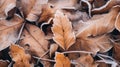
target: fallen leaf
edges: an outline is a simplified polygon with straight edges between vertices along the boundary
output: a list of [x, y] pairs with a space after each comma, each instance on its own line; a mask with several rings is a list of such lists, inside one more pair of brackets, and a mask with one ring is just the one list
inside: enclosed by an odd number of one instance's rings
[[113, 51], [113, 55], [114, 59], [118, 61], [119, 63], [120, 61], [120, 53], [119, 52], [120, 48], [120, 44], [116, 43], [115, 45], [114, 43]]
[[[48, 47], [48, 42], [45, 38], [45, 36], [43, 32], [44, 31], [39, 30], [41, 29], [36, 26], [31, 24], [26, 24], [25, 28], [22, 34], [21, 38], [24, 38], [20, 41], [20, 45], [24, 48], [27, 50], [25, 51], [28, 51], [32, 56], [36, 56], [45, 58], [49, 58], [48, 55], [44, 56], [43, 56], [45, 52], [47, 52], [49, 45]], [[50, 63], [45, 61], [41, 61], [45, 67], [49, 67], [50, 65]]]
[[112, 44], [110, 40], [110, 37], [107, 35], [103, 35], [101, 36], [100, 36], [92, 38], [76, 39], [78, 40], [76, 41], [78, 42], [74, 43], [80, 46], [79, 49], [79, 50], [83, 51], [87, 51], [92, 52], [95, 54], [98, 52], [102, 52], [102, 53], [106, 52], [112, 48]]
[[90, 54], [86, 55], [83, 55], [81, 56], [76, 60], [73, 61], [78, 64], [75, 65], [75, 67], [97, 67], [98, 65], [98, 64], [94, 62], [94, 60]]
[[[77, 9], [77, 4], [78, 0], [49, 0], [48, 2], [54, 5], [55, 9]], [[62, 4], [62, 5], [61, 6], [61, 4]]]
[[110, 10], [113, 6], [120, 5], [120, 0], [109, 0], [106, 4], [98, 8], [96, 8], [92, 9], [92, 14], [96, 14], [106, 12]]
[[9, 47], [11, 43], [15, 43], [16, 39], [17, 41], [19, 31], [21, 27], [23, 20], [22, 18], [17, 15], [15, 15], [13, 16], [15, 17], [10, 20], [1, 19], [0, 22], [0, 51], [8, 47], [8, 45]]
[[21, 47], [15, 44], [12, 44], [10, 47], [10, 52], [9, 53], [12, 59], [15, 63], [13, 66], [16, 67], [30, 67], [30, 62], [29, 62], [31, 58], [29, 54], [26, 54], [24, 48]]
[[65, 50], [69, 49], [69, 47], [75, 43], [75, 37], [74, 33], [72, 29], [72, 25], [68, 18], [67, 17], [67, 16], [62, 13], [63, 12], [57, 11], [55, 14], [55, 18], [53, 20], [54, 23], [53, 24], [52, 31], [54, 35], [53, 40], [61, 47]]
[[42, 12], [42, 6], [43, 4], [47, 4], [48, 0], [43, 0], [45, 1], [41, 0], [20, 0], [20, 4], [21, 10], [23, 13], [26, 19], [30, 21], [37, 21], [38, 20], [40, 15]]
[[0, 66], [3, 67], [8, 67], [8, 66], [10, 62], [6, 60], [0, 60]]
[[108, 14], [104, 14], [104, 16], [95, 20], [94, 18], [94, 20], [90, 20], [86, 22], [82, 22], [86, 24], [86, 28], [85, 26], [84, 28], [79, 30], [78, 34], [76, 35], [78, 39], [79, 38], [83, 38], [81, 37], [85, 38], [84, 37], [94, 36], [101, 35], [107, 33], [109, 33], [113, 31], [114, 28], [115, 30], [115, 25], [114, 27], [116, 19], [116, 18], [120, 10], [120, 6], [116, 6], [111, 9], [111, 10]]
[[119, 32], [120, 30], [120, 13], [119, 13], [116, 19], [115, 26], [115, 27]]
[[71, 64], [69, 59], [67, 58], [69, 57], [65, 57], [63, 53], [60, 53], [56, 52], [55, 54], [55, 58], [56, 64], [55, 62], [54, 67], [71, 67]]
[[[9, 11], [10, 11], [16, 7], [16, 0], [0, 0], [0, 18], [4, 18], [8, 17], [9, 13]], [[13, 14], [14, 16], [14, 13]]]
[[58, 45], [56, 44], [51, 44], [50, 47], [50, 57], [52, 57], [52, 54], [55, 53], [58, 48]]

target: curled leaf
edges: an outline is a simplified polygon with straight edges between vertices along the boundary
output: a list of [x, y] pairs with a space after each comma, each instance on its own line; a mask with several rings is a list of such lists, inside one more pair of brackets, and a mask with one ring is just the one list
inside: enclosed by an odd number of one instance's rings
[[[16, 7], [16, 0], [0, 0], [0, 18], [4, 18], [8, 17], [9, 13], [9, 11], [10, 11]], [[14, 16], [14, 13], [13, 14]]]
[[71, 67], [70, 61], [67, 56], [66, 58], [63, 53], [60, 53], [56, 52], [55, 56], [55, 60], [56, 62], [54, 66], [55, 67]]
[[54, 25], [53, 23], [52, 31], [54, 35], [54, 37], [53, 38], [56, 43], [65, 50], [69, 49], [69, 47], [75, 43], [75, 37], [74, 32], [73, 32], [71, 23], [67, 17], [67, 16], [62, 13], [63, 12], [57, 11], [55, 15], [55, 18], [53, 19]]
[[114, 26], [115, 24], [116, 18], [120, 10], [120, 6], [115, 6], [115, 8], [114, 6], [108, 14], [104, 14], [103, 17], [92, 20], [86, 21], [88, 22], [82, 22], [86, 24], [86, 26], [82, 29], [80, 29], [77, 35], [77, 38], [85, 37], [94, 36], [101, 35], [106, 33], [110, 33], [112, 31], [114, 31], [112, 30], [116, 27]]
[[55, 53], [58, 48], [58, 45], [56, 44], [51, 44], [50, 49], [50, 58], [54, 52]]
[[113, 6], [120, 5], [120, 0], [109, 0], [106, 4], [98, 8], [96, 8], [92, 9], [92, 14], [101, 13], [109, 11]]

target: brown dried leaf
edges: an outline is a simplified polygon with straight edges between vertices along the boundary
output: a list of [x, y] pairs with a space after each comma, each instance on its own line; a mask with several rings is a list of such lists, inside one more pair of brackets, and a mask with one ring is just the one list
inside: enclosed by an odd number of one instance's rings
[[24, 12], [23, 13], [26, 19], [30, 21], [37, 21], [38, 20], [40, 15], [42, 12], [42, 6], [43, 4], [47, 4], [47, 1], [49, 0], [20, 0], [20, 7], [22, 7], [22, 10], [20, 10]]
[[29, 54], [26, 54], [24, 49], [21, 47], [17, 45], [13, 44], [10, 46], [10, 55], [12, 59], [15, 63], [13, 66], [16, 67], [30, 67], [30, 62], [29, 62], [31, 58]]
[[54, 66], [55, 67], [71, 67], [71, 64], [69, 59], [67, 58], [69, 57], [65, 57], [63, 53], [60, 53], [56, 52], [55, 56], [55, 60], [56, 62]]
[[119, 13], [116, 20], [115, 24], [115, 28], [119, 31], [120, 31], [120, 13]]
[[0, 60], [0, 67], [8, 67], [9, 63], [7, 60]]
[[80, 46], [79, 49], [80, 50], [93, 52], [95, 54], [98, 52], [106, 52], [112, 48], [112, 44], [110, 40], [109, 36], [103, 35], [101, 36], [100, 36], [92, 38], [76, 39], [78, 40], [76, 41], [78, 42], [74, 43]]
[[80, 56], [81, 57], [74, 61], [78, 64], [74, 66], [77, 67], [97, 67], [99, 65], [95, 63], [94, 60], [90, 54], [86, 55]]
[[[22, 38], [23, 38], [20, 43], [20, 45], [26, 49], [31, 55], [41, 57], [43, 56], [45, 52], [47, 52], [49, 45], [48, 47], [48, 42], [49, 41], [45, 40], [45, 36], [43, 32], [44, 31], [39, 30], [41, 29], [37, 27], [37, 26], [29, 24], [26, 24], [25, 28], [22, 34]], [[49, 62], [41, 61], [45, 67], [49, 67], [50, 65], [50, 63]], [[47, 54], [45, 57], [44, 55], [44, 58], [48, 58]]]
[[[55, 9], [76, 9], [77, 7], [76, 8], [78, 0], [49, 0], [48, 2], [54, 5]], [[61, 6], [61, 4], [62, 4], [62, 5]]]
[[77, 35], [77, 38], [82, 38], [92, 36], [103, 35], [101, 34], [110, 33], [112, 31], [114, 31], [112, 30], [116, 27], [114, 27], [116, 19], [117, 16], [120, 10], [120, 6], [115, 6], [115, 8], [114, 6], [108, 14], [104, 14], [103, 17], [99, 18], [95, 19], [97, 20], [93, 19], [95, 20], [90, 20], [87, 22], [82, 22], [86, 24], [86, 25], [87, 26], [82, 29], [81, 28]]
[[16, 0], [0, 0], [0, 18], [6, 18], [7, 17], [9, 13], [7, 13], [16, 7]]
[[19, 30], [21, 27], [23, 20], [22, 18], [16, 15], [10, 20], [1, 19], [0, 22], [0, 51], [6, 48], [12, 43], [13, 43], [17, 40], [18, 36]]
[[114, 59], [118, 61], [119, 63], [120, 61], [120, 52], [119, 54], [120, 48], [120, 44], [116, 43], [114, 45], [113, 51], [113, 55]]
[[57, 11], [55, 15], [55, 18], [53, 19], [54, 25], [53, 23], [52, 31], [54, 35], [54, 37], [53, 38], [56, 43], [65, 50], [69, 49], [69, 47], [75, 43], [75, 37], [74, 32], [73, 32], [71, 23], [67, 17], [67, 16], [62, 13], [63, 12]]
[[98, 8], [96, 8], [92, 9], [92, 14], [102, 13], [105, 12], [109, 11], [112, 7], [116, 5], [120, 5], [120, 0], [109, 0], [106, 4]]
[[50, 57], [52, 57], [52, 54], [55, 53], [58, 48], [58, 45], [56, 44], [51, 44], [50, 47]]

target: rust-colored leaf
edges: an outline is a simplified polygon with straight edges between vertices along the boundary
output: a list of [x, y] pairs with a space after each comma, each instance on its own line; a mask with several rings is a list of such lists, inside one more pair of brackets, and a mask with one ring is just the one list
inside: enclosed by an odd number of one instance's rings
[[69, 59], [67, 58], [69, 57], [65, 57], [63, 53], [60, 53], [56, 52], [55, 56], [55, 60], [56, 62], [54, 66], [55, 67], [71, 67], [71, 64]]
[[15, 15], [13, 19], [9, 20], [1, 19], [0, 22], [0, 51], [6, 48], [12, 43], [13, 43], [17, 40], [19, 31], [21, 27], [23, 20], [22, 18], [17, 15]]
[[74, 61], [78, 64], [74, 66], [77, 67], [97, 67], [98, 65], [99, 64], [95, 63], [91, 55], [89, 53], [88, 55], [84, 55], [80, 56], [81, 57]]
[[[5, 18], [9, 15], [9, 11], [10, 11], [16, 7], [16, 0], [0, 0], [0, 18]], [[13, 14], [14, 16], [14, 13]]]
[[73, 32], [71, 23], [67, 17], [67, 16], [62, 13], [63, 12], [57, 11], [55, 15], [55, 18], [53, 20], [54, 23], [52, 29], [54, 36], [53, 38], [56, 43], [65, 50], [69, 49], [69, 47], [75, 43], [75, 37], [74, 32]]
[[[44, 53], [47, 52], [49, 45], [48, 47], [48, 42], [45, 38], [45, 36], [43, 32], [44, 31], [39, 30], [41, 29], [36, 26], [31, 24], [26, 24], [26, 25], [21, 37], [23, 38], [20, 43], [20, 45], [26, 49], [31, 55], [45, 58], [49, 58], [48, 57], [47, 55], [43, 57]], [[45, 67], [49, 67], [50, 65], [50, 63], [45, 61], [42, 61], [42, 62]]]
[[13, 66], [16, 67], [30, 67], [30, 62], [29, 62], [31, 58], [29, 54], [26, 54], [24, 49], [21, 47], [17, 45], [13, 44], [10, 46], [10, 55], [12, 59], [15, 63]]

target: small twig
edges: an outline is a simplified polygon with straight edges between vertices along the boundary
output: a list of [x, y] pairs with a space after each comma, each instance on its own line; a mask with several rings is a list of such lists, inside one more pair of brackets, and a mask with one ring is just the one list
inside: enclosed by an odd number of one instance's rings
[[48, 50], [48, 51], [44, 53], [41, 57], [42, 58], [47, 54], [48, 54], [50, 50]]
[[93, 52], [81, 51], [68, 51], [64, 52], [61, 52], [65, 54], [68, 53], [84, 53], [89, 54], [93, 54]]
[[22, 25], [18, 35], [17, 39], [15, 43], [17, 43], [19, 40], [23, 31], [24, 25], [25, 27], [25, 21]]
[[41, 58], [34, 56], [32, 57], [43, 61], [55, 62], [55, 60], [45, 59], [46, 58]]
[[[40, 57], [33, 56], [33, 58], [39, 59], [39, 60], [51, 62], [55, 63], [57, 61], [48, 59], [42, 58], [38, 58]], [[73, 65], [79, 64], [71, 61], [71, 64], [75, 64]]]

